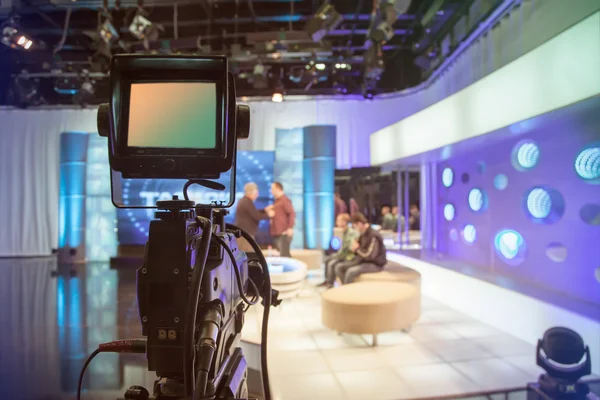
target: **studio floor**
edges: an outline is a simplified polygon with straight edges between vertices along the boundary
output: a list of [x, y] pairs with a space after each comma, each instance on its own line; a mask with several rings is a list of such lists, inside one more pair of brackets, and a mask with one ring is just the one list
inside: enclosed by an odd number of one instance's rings
[[[271, 312], [269, 331], [269, 368], [275, 400], [333, 399], [389, 400], [400, 399], [431, 398], [524, 387], [527, 382], [536, 381], [542, 370], [535, 364], [535, 347], [428, 298], [423, 298], [421, 318], [408, 333], [395, 332], [378, 335], [378, 347], [371, 347], [372, 336], [340, 335], [325, 328], [320, 321], [320, 290], [314, 286], [323, 279], [318, 273], [312, 272], [298, 298], [287, 300]], [[249, 340], [255, 340], [260, 331], [262, 307], [253, 307], [247, 317], [243, 336]]]
[[[329, 400], [342, 399], [385, 400], [448, 396], [466, 397], [467, 393], [526, 386], [527, 382], [537, 379], [539, 370], [535, 365], [534, 347], [424, 297], [422, 317], [409, 333], [395, 332], [379, 336], [379, 347], [371, 348], [371, 337], [345, 335], [339, 336], [320, 325], [320, 292], [313, 286], [322, 279], [314, 274], [307, 281], [298, 298], [286, 301], [271, 313], [269, 344], [270, 373], [275, 400]], [[81, 368], [87, 356], [101, 343], [121, 338], [140, 337], [141, 333], [136, 297], [135, 271], [114, 271], [104, 263], [81, 264], [76, 271], [60, 270], [52, 258], [0, 260], [0, 300], [0, 322], [5, 329], [0, 346], [0, 384], [3, 388], [2, 400], [73, 400]], [[152, 386], [156, 375], [148, 371], [144, 354], [100, 354], [89, 366], [84, 383], [83, 400], [115, 399], [123, 396], [125, 390], [132, 385]], [[244, 332], [247, 338], [258, 337], [261, 307], [256, 305], [248, 312]], [[524, 399], [523, 394], [514, 394], [509, 399]], [[506, 399], [500, 396], [485, 398]]]

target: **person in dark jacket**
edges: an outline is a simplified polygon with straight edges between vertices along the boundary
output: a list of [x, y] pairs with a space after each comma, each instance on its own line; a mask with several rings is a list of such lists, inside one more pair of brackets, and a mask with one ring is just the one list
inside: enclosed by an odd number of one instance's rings
[[361, 235], [358, 241], [354, 242], [351, 248], [356, 255], [355, 260], [351, 263], [344, 263], [336, 265], [336, 275], [339, 276], [344, 284], [352, 283], [360, 274], [366, 273], [381, 272], [387, 261], [386, 252], [381, 235], [370, 226], [366, 217], [361, 213], [355, 213], [351, 218], [352, 227], [358, 231]]
[[[258, 186], [253, 182], [249, 182], [244, 187], [244, 196], [238, 202], [236, 210], [235, 225], [245, 231], [254, 238], [257, 232], [260, 221], [268, 219], [274, 214], [271, 206], [261, 210], [257, 209], [254, 203], [259, 195]], [[253, 250], [249, 243], [244, 238], [239, 238], [238, 243], [240, 250], [247, 252], [253, 252]]]

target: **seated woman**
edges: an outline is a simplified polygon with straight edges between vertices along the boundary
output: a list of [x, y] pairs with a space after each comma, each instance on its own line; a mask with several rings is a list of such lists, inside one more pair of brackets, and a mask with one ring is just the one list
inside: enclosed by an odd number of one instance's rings
[[352, 243], [358, 239], [359, 235], [355, 230], [348, 226], [351, 217], [346, 213], [342, 213], [337, 216], [335, 225], [343, 230], [342, 244], [339, 250], [325, 259], [325, 281], [318, 285], [320, 287], [332, 287], [336, 277], [335, 274], [335, 268], [339, 263], [352, 261], [355, 257], [355, 255], [351, 248]]
[[358, 256], [350, 262], [344, 262], [337, 264], [335, 274], [341, 278], [343, 284], [352, 283], [361, 273], [369, 273], [381, 271], [387, 262], [386, 251], [381, 235], [370, 226], [366, 217], [361, 213], [352, 214], [351, 222], [361, 235], [358, 241], [354, 241], [351, 246], [351, 250]]

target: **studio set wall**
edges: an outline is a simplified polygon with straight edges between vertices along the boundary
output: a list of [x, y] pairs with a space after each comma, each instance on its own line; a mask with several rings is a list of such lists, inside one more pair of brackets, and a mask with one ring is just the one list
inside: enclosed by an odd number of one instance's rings
[[580, 112], [562, 111], [558, 117], [546, 116], [543, 125], [532, 122], [520, 124], [531, 128], [520, 132], [508, 132], [505, 138], [437, 163], [437, 248], [445, 259], [464, 261], [479, 272], [484, 271], [494, 276], [502, 286], [521, 292], [523, 283], [547, 290], [551, 301], [559, 299], [556, 294], [600, 306], [600, 164], [600, 117], [592, 104]]

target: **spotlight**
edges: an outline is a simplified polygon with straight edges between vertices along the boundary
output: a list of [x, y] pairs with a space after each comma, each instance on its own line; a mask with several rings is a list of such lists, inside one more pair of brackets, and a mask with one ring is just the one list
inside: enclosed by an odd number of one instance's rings
[[372, 43], [384, 43], [389, 41], [393, 38], [394, 34], [393, 26], [398, 17], [398, 15], [403, 14], [408, 10], [411, 2], [410, 0], [384, 0], [379, 7], [378, 12], [371, 21], [371, 25], [369, 29], [367, 46], [369, 47]]
[[15, 23], [11, 21], [2, 27], [2, 35], [0, 41], [5, 45], [13, 49], [29, 50], [33, 46], [33, 41], [28, 36], [21, 32]]
[[272, 102], [274, 102], [279, 103], [283, 101], [283, 94], [279, 92], [274, 92], [272, 96]]
[[583, 377], [591, 374], [591, 360], [589, 347], [585, 345], [580, 335], [570, 329], [562, 327], [555, 327], [547, 330], [537, 344], [536, 355], [537, 364], [547, 372], [538, 378], [539, 389], [553, 399], [586, 399], [589, 392], [589, 385], [578, 381]]
[[317, 63], [315, 66], [316, 69], [322, 71], [323, 69], [324, 71], [326, 67], [325, 64], [321, 63]]
[[342, 15], [338, 13], [333, 5], [329, 3], [326, 3], [321, 6], [313, 17], [309, 20], [304, 28], [314, 42], [318, 42], [322, 40], [325, 35], [340, 25], [343, 20]]
[[376, 80], [380, 78], [384, 71], [385, 65], [383, 58], [382, 48], [380, 44], [375, 44], [377, 45], [372, 46], [365, 52], [364, 69], [365, 78], [371, 80]]
[[153, 23], [148, 19], [146, 17], [141, 9], [139, 9], [129, 27], [129, 32], [135, 37], [140, 40], [145, 40], [152, 41], [157, 39], [159, 35], [159, 31], [163, 29], [161, 26]]
[[115, 27], [112, 23], [110, 15], [104, 21], [100, 27], [98, 31], [99, 36], [105, 44], [109, 45], [115, 42], [119, 39], [119, 33]]

